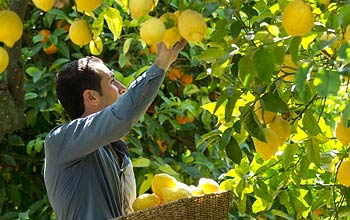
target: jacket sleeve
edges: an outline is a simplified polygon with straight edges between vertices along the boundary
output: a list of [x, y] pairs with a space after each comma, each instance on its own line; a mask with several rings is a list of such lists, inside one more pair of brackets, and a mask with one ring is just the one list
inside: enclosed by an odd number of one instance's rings
[[57, 159], [59, 163], [73, 163], [98, 149], [98, 148], [106, 145], [119, 139], [127, 134], [135, 123], [145, 112], [155, 98], [164, 78], [164, 71], [153, 64], [149, 69], [133, 81], [126, 92], [112, 105], [98, 112], [83, 118], [76, 119], [67, 124], [58, 127], [52, 130], [47, 136], [45, 140], [45, 151], [52, 156], [51, 158]]

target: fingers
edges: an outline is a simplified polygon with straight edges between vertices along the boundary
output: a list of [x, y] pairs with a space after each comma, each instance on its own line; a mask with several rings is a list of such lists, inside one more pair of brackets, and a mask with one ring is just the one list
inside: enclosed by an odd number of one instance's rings
[[187, 42], [185, 39], [183, 39], [173, 48], [178, 52], [179, 52], [186, 46]]

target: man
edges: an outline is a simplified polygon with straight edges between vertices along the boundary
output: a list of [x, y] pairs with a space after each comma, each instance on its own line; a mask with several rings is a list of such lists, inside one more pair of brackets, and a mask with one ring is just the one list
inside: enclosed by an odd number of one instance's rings
[[47, 136], [45, 140], [45, 162], [44, 179], [49, 199], [58, 220], [104, 220], [124, 215], [132, 211], [131, 205], [136, 196], [135, 179], [127, 148], [120, 138], [126, 135], [134, 124], [145, 112], [156, 96], [164, 78], [165, 72], [174, 61], [185, 45], [186, 41], [181, 41], [174, 48], [168, 49], [163, 42], [157, 45], [158, 55], [153, 65], [144, 73], [131, 83], [128, 89], [115, 79], [113, 74], [103, 63], [100, 59], [93, 57], [86, 57], [69, 63], [62, 68], [57, 77], [56, 90], [58, 98], [72, 119], [69, 123], [54, 128]]

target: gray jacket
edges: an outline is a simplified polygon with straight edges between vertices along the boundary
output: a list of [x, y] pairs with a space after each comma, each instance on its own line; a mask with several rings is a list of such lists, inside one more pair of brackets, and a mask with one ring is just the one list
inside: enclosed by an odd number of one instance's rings
[[[126, 152], [118, 151], [118, 145], [111, 144], [116, 142], [128, 133], [133, 125], [145, 112], [155, 98], [164, 78], [164, 71], [154, 65], [133, 82], [125, 93], [112, 105], [92, 115], [74, 120], [66, 124], [54, 128], [47, 136], [45, 140], [45, 162], [44, 179], [50, 202], [58, 220], [100, 220], [111, 219], [125, 214], [125, 210], [129, 209], [131, 205], [130, 197], [136, 196], [134, 183], [134, 177], [129, 156]], [[114, 155], [116, 152], [122, 160], [122, 167], [118, 164]], [[123, 170], [128, 170], [124, 175]], [[125, 175], [128, 183], [125, 183]], [[125, 198], [130, 198], [127, 202]]]

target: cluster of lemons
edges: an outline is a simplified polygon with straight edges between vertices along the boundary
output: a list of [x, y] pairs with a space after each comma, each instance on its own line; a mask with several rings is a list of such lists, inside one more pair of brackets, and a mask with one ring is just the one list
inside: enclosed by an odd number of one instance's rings
[[[168, 48], [172, 47], [175, 43], [179, 41], [183, 38], [189, 42], [193, 42], [197, 43], [202, 41], [206, 33], [207, 26], [205, 20], [202, 15], [198, 12], [191, 9], [187, 9], [181, 12], [177, 11], [173, 13], [169, 12], [162, 15], [158, 18], [154, 17], [149, 17], [145, 22], [141, 24], [140, 31], [140, 36], [147, 44], [151, 46], [163, 41]], [[148, 15], [154, 8], [154, 4], [153, 0], [129, 0], [129, 7], [130, 13], [133, 19], [137, 19], [144, 16]]]
[[264, 142], [256, 138], [253, 138], [253, 142], [257, 152], [263, 160], [267, 160], [274, 156], [278, 150], [278, 147], [283, 145], [284, 143], [289, 137], [291, 133], [291, 129], [289, 121], [283, 118], [283, 116], [270, 111], [266, 110], [261, 107], [261, 102], [257, 101], [254, 106], [255, 112], [260, 122], [266, 125], [263, 130], [265, 136], [266, 142]]
[[168, 174], [164, 173], [159, 173], [154, 176], [151, 184], [152, 193], [145, 193], [138, 196], [133, 203], [133, 207], [134, 211], [142, 210], [164, 204], [175, 201], [180, 199], [187, 198], [194, 196], [201, 196], [207, 194], [215, 193], [221, 191], [219, 184], [215, 180], [207, 178], [201, 178], [197, 186], [191, 185], [190, 186], [178, 181], [172, 176]]

